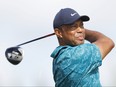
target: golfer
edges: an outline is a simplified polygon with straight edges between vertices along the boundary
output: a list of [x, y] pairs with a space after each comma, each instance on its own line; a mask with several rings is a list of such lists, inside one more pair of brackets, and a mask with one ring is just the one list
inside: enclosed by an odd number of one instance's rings
[[[112, 49], [114, 46], [114, 42], [108, 37], [99, 32], [91, 30], [89, 30], [85, 28], [83, 22], [89, 21], [90, 18], [88, 16], [84, 15], [85, 16], [80, 16], [76, 11], [70, 8], [63, 8], [65, 9], [61, 9], [56, 15], [54, 19], [53, 24], [54, 30], [59, 42], [59, 46], [55, 49], [51, 55], [52, 58], [53, 56], [53, 72], [55, 84], [55, 87], [101, 87], [101, 85], [99, 77], [99, 66], [103, 65], [102, 64], [102, 61], [106, 56]], [[87, 42], [89, 43], [84, 43], [85, 40], [89, 41]]]

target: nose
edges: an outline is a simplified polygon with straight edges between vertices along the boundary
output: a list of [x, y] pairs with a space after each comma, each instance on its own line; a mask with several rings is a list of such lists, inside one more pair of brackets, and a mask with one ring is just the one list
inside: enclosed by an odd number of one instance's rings
[[77, 31], [78, 33], [82, 33], [83, 31], [84, 30], [80, 27], [78, 27]]

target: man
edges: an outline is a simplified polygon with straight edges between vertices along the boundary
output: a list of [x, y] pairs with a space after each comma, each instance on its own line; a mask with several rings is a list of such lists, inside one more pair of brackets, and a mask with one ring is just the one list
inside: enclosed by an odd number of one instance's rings
[[[60, 47], [59, 45], [50, 56], [53, 57], [53, 71], [55, 83], [55, 87], [101, 87], [101, 85], [99, 79], [99, 71], [98, 67], [102, 65], [102, 61], [105, 57], [112, 49], [114, 47], [114, 43], [111, 39], [99, 32], [90, 30], [84, 28], [84, 26], [83, 22], [88, 21], [89, 21], [89, 17], [85, 15], [86, 16], [81, 16], [74, 10], [70, 8], [64, 8], [66, 9], [61, 9], [56, 15], [54, 19], [53, 25], [55, 33], [58, 39]], [[90, 42], [91, 43], [84, 43], [84, 40], [86, 40]]]

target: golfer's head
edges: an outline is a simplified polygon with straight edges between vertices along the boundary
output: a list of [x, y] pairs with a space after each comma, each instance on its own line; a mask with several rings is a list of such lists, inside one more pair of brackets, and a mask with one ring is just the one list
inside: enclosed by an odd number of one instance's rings
[[74, 10], [70, 8], [64, 8], [66, 9], [61, 9], [56, 15], [53, 22], [53, 26], [56, 34], [59, 40], [60, 45], [70, 45], [74, 46], [77, 45], [82, 44], [84, 43], [85, 33], [85, 32], [83, 24], [84, 21], [88, 21], [89, 19], [89, 17], [87, 16], [81, 16]]

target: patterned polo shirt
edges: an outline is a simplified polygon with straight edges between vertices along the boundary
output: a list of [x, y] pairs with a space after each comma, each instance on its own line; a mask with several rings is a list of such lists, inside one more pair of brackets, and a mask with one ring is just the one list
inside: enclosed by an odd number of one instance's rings
[[75, 46], [59, 46], [55, 49], [51, 55], [52, 58], [53, 56], [53, 72], [55, 84], [55, 87], [101, 87], [101, 86], [99, 78], [99, 66], [102, 65], [102, 60], [100, 51], [98, 47], [94, 44], [88, 43], [86, 43], [81, 45]]

